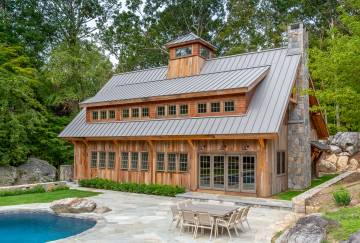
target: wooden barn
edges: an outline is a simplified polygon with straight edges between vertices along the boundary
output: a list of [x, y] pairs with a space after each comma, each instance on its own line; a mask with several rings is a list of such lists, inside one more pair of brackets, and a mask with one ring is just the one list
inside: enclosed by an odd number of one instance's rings
[[74, 160], [75, 179], [92, 178], [105, 178], [120, 182], [154, 183], [184, 186], [188, 190], [266, 197], [289, 188], [301, 189], [309, 186], [311, 178], [311, 140], [328, 137], [327, 128], [321, 113], [310, 112], [311, 105], [317, 104], [316, 98], [302, 91], [312, 88], [307, 67], [307, 36], [302, 24], [294, 24], [288, 27], [288, 46], [280, 48], [223, 57], [215, 57], [216, 47], [192, 33], [180, 37], [166, 44], [169, 51], [169, 66], [117, 74], [113, 76], [95, 96], [81, 103], [82, 110], [60, 135], [74, 144]]

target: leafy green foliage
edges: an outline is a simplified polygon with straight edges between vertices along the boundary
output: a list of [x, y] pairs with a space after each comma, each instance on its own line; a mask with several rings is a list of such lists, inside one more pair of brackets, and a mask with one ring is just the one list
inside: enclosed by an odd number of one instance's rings
[[152, 184], [148, 184], [126, 183], [120, 183], [105, 179], [97, 178], [92, 179], [87, 179], [79, 180], [79, 186], [94, 188], [111, 190], [129, 192], [147, 194], [155, 195], [168, 196], [174, 197], [177, 194], [186, 192], [184, 191], [186, 190], [182, 187], [166, 185]]
[[337, 241], [339, 241], [348, 240], [350, 235], [358, 231], [360, 227], [360, 207], [351, 207], [349, 208], [341, 208], [340, 210], [333, 212], [326, 212], [324, 216], [329, 219], [339, 222], [340, 227], [333, 227], [328, 230], [328, 238], [329, 236]]
[[351, 195], [347, 189], [342, 187], [341, 188], [334, 190], [332, 194], [335, 201], [338, 206], [348, 206], [350, 204], [351, 200]]
[[[26, 194], [39, 193], [43, 193], [47, 192], [43, 186], [39, 185], [29, 188], [8, 189], [4, 190], [0, 190], [0, 197], [3, 197], [12, 196]], [[55, 187], [48, 191], [56, 191], [65, 190], [69, 190], [69, 187], [67, 186], [59, 186]]]

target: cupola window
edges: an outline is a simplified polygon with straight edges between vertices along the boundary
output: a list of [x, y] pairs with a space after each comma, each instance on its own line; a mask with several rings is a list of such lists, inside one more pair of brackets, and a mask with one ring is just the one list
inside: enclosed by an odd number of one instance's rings
[[192, 54], [192, 46], [187, 46], [185, 47], [177, 48], [175, 51], [175, 55], [176, 57], [180, 57], [187, 56]]

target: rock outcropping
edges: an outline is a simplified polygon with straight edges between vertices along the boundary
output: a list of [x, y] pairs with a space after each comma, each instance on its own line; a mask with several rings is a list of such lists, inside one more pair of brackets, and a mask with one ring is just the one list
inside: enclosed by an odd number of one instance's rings
[[331, 222], [323, 218], [319, 214], [314, 214], [302, 218], [297, 221], [295, 225], [284, 232], [276, 241], [276, 243], [305, 243], [303, 242], [319, 243], [323, 242], [326, 238], [326, 228]]
[[63, 199], [55, 201], [51, 203], [50, 208], [56, 213], [86, 213], [93, 212], [97, 206], [95, 202], [91, 200], [83, 198], [65, 198], [67, 199]]
[[18, 167], [8, 166], [0, 166], [0, 186], [8, 186], [26, 184], [38, 183], [47, 182], [51, 182], [56, 180], [57, 171], [55, 167], [51, 165], [46, 161], [35, 158], [29, 158], [26, 163], [23, 164]]

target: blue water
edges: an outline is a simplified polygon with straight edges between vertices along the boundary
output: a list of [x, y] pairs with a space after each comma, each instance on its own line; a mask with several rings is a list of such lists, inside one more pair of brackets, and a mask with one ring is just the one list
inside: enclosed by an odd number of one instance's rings
[[41, 243], [64, 238], [78, 234], [92, 227], [97, 223], [93, 220], [58, 216], [54, 214], [43, 212], [22, 212], [20, 213], [0, 213], [0, 243], [19, 243], [23, 242], [30, 243]]

